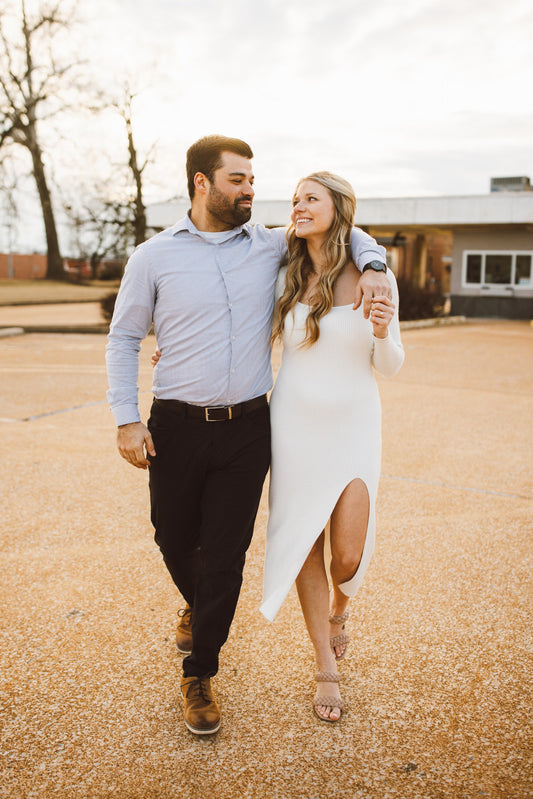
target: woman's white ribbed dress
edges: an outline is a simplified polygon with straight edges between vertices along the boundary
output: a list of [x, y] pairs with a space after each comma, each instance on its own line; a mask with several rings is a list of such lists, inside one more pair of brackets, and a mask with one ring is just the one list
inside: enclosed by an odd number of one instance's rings
[[[351, 305], [334, 307], [320, 321], [320, 338], [311, 348], [298, 349], [305, 335], [305, 320], [309, 307], [300, 303], [287, 316], [284, 330], [282, 363], [271, 398], [272, 452], [270, 487], [270, 507], [266, 544], [262, 612], [268, 619], [273, 620], [300, 570], [312, 546], [325, 527], [344, 488], [357, 477], [364, 481], [369, 492], [370, 510], [365, 546], [357, 574], [341, 588], [349, 596], [355, 595], [363, 579], [373, 551], [375, 538], [375, 506], [380, 470], [381, 448], [381, 408], [373, 367], [385, 376], [393, 376], [401, 366], [404, 357], [396, 309], [386, 340], [374, 338], [370, 321], [364, 318], [362, 306], [355, 312]], [[388, 270], [395, 305], [398, 309], [398, 292], [394, 275]], [[277, 294], [282, 295], [286, 269], [280, 273]]]

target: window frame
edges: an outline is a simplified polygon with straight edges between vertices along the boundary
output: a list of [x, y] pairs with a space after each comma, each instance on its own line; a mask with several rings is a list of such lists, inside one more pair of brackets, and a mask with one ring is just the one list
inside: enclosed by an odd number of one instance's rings
[[[463, 251], [463, 255], [461, 284], [464, 289], [482, 288], [496, 291], [497, 290], [529, 291], [533, 290], [533, 250], [489, 250], [469, 249]], [[484, 280], [486, 272], [486, 257], [491, 255], [506, 256], [512, 256], [510, 281], [506, 283], [489, 283]], [[530, 273], [530, 280], [528, 284], [515, 283], [516, 273], [516, 264], [517, 256], [529, 256], [531, 260]], [[481, 278], [480, 282], [467, 282], [467, 276], [468, 256], [477, 255], [481, 256]]]

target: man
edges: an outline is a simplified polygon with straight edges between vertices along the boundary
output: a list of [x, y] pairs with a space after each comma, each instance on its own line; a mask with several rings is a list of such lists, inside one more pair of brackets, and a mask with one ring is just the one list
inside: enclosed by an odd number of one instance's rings
[[[240, 591], [243, 567], [270, 458], [270, 425], [266, 394], [271, 389], [270, 338], [275, 282], [286, 253], [285, 230], [248, 225], [254, 196], [251, 149], [244, 141], [210, 135], [192, 145], [187, 154], [187, 175], [191, 206], [188, 216], [138, 247], [129, 260], [116, 303], [106, 354], [110, 388], [108, 395], [118, 427], [118, 446], [121, 456], [137, 468], [150, 468], [151, 516], [157, 542], [172, 578], [186, 602], [177, 631], [177, 648], [185, 654], [181, 684], [186, 727], [195, 734], [215, 733], [220, 727], [220, 711], [211, 687], [211, 677], [217, 674], [219, 651], [227, 638]], [[357, 305], [363, 294], [367, 316], [373, 294], [391, 293], [384, 271], [384, 249], [366, 234], [354, 227], [351, 252], [362, 274]], [[153, 322], [161, 357], [154, 374], [154, 398], [148, 428], [141, 422], [137, 405], [138, 351]]]

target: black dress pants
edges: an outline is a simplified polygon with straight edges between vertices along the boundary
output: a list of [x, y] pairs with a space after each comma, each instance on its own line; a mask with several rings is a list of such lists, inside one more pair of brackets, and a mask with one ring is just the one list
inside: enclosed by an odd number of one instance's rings
[[154, 441], [156, 456], [150, 459], [150, 482], [151, 516], [155, 531], [155, 538], [174, 583], [193, 610], [192, 623], [193, 651], [183, 662], [184, 676], [213, 676], [217, 671], [220, 650], [227, 638], [239, 596], [246, 553], [250, 543], [263, 484], [270, 462], [270, 422], [268, 405], [228, 421], [209, 422], [184, 416], [170, 404], [160, 404], [154, 400], [148, 426]]

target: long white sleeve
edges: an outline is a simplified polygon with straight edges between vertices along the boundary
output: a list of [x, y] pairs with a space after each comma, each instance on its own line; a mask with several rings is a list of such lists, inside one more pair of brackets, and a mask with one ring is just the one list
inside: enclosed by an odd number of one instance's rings
[[373, 340], [372, 363], [375, 369], [381, 374], [386, 377], [392, 377], [398, 372], [404, 362], [405, 354], [401, 340], [399, 321], [399, 296], [398, 289], [395, 277], [391, 270], [387, 269], [387, 276], [391, 285], [392, 293], [392, 299], [395, 305], [395, 309], [393, 317], [389, 325], [387, 338], [382, 339], [374, 336]]

